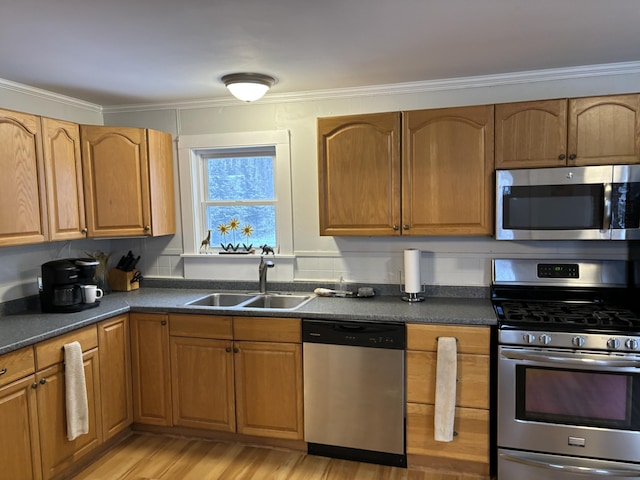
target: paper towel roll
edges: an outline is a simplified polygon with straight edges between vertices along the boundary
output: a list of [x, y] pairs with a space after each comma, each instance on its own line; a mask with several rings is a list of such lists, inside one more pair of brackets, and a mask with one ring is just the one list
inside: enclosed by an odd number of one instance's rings
[[404, 268], [405, 290], [406, 293], [420, 293], [422, 289], [420, 267], [421, 251], [417, 249], [408, 249], [404, 251]]

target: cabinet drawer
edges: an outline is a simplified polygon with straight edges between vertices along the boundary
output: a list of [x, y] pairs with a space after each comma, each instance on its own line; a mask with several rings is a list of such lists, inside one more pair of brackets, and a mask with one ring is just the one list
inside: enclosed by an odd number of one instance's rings
[[[489, 356], [483, 355], [458, 354], [457, 363], [456, 406], [489, 409]], [[437, 355], [435, 352], [407, 351], [407, 402], [435, 404], [435, 400], [437, 361]]]
[[469, 326], [435, 325], [407, 324], [407, 350], [437, 351], [437, 337], [453, 337], [457, 338], [457, 351], [460, 353], [475, 354], [489, 354], [490, 348], [490, 328], [486, 326]]
[[234, 340], [262, 341], [278, 342], [301, 343], [301, 320], [297, 318], [259, 317], [234, 317], [233, 322]]
[[29, 346], [16, 351], [11, 352], [4, 355], [0, 356], [0, 386], [6, 385], [13, 381], [28, 375], [35, 371], [35, 365], [33, 348]]
[[39, 343], [35, 345], [35, 352], [37, 368], [39, 370], [55, 364], [63, 362], [64, 358], [63, 346], [74, 341], [80, 342], [83, 353], [98, 346], [97, 331], [96, 326], [92, 325]]
[[434, 440], [434, 405], [407, 403], [407, 454], [413, 454], [433, 456], [440, 458], [448, 458], [452, 460], [485, 463], [489, 463], [489, 414], [488, 410], [464, 408], [456, 408], [454, 424], [454, 430], [456, 434], [451, 442], [440, 442]]
[[200, 315], [189, 314], [170, 314], [169, 333], [172, 336], [177, 336], [201, 338], [210, 338], [230, 340], [233, 338], [233, 333], [232, 318], [228, 316]]

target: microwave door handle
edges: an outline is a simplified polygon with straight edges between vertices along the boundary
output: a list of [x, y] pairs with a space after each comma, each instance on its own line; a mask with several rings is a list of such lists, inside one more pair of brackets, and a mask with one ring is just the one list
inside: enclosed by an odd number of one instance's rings
[[612, 195], [612, 187], [611, 183], [604, 183], [603, 219], [603, 223], [602, 230], [607, 231], [611, 229], [612, 215], [612, 205], [611, 201]]
[[587, 358], [576, 358], [575, 354], [562, 355], [561, 353], [547, 354], [540, 354], [533, 352], [524, 352], [504, 351], [500, 354], [507, 359], [530, 361], [542, 363], [555, 363], [564, 366], [571, 366], [569, 365], [579, 366], [617, 367], [618, 368], [624, 367], [629, 368], [640, 368], [640, 361], [621, 358], [605, 358], [601, 359]]
[[601, 462], [597, 460], [590, 460], [587, 465], [576, 465], [564, 464], [556, 457], [547, 456], [542, 454], [537, 454], [535, 459], [523, 452], [513, 452], [507, 453], [501, 452], [499, 455], [501, 459], [529, 466], [551, 470], [561, 471], [565, 473], [572, 473], [584, 475], [590, 475], [606, 477], [636, 477], [640, 476], [640, 470], [636, 470], [617, 468], [610, 466], [608, 462]]

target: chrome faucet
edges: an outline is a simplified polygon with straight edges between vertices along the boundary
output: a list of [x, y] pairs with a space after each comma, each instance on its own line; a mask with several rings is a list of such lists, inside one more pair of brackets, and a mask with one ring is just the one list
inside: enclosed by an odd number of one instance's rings
[[263, 256], [261, 256], [261, 260], [259, 266], [259, 289], [260, 293], [267, 293], [267, 269], [275, 267], [273, 261], [269, 260], [265, 261]]

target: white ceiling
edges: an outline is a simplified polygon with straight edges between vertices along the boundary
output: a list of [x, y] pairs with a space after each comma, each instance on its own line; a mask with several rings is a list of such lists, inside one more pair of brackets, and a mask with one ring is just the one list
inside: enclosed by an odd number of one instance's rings
[[278, 78], [272, 94], [296, 93], [546, 69], [635, 61], [640, 61], [640, 0], [2, 0], [0, 7], [0, 78], [105, 106], [194, 101], [229, 96], [219, 79], [224, 74], [245, 71], [265, 73]]

